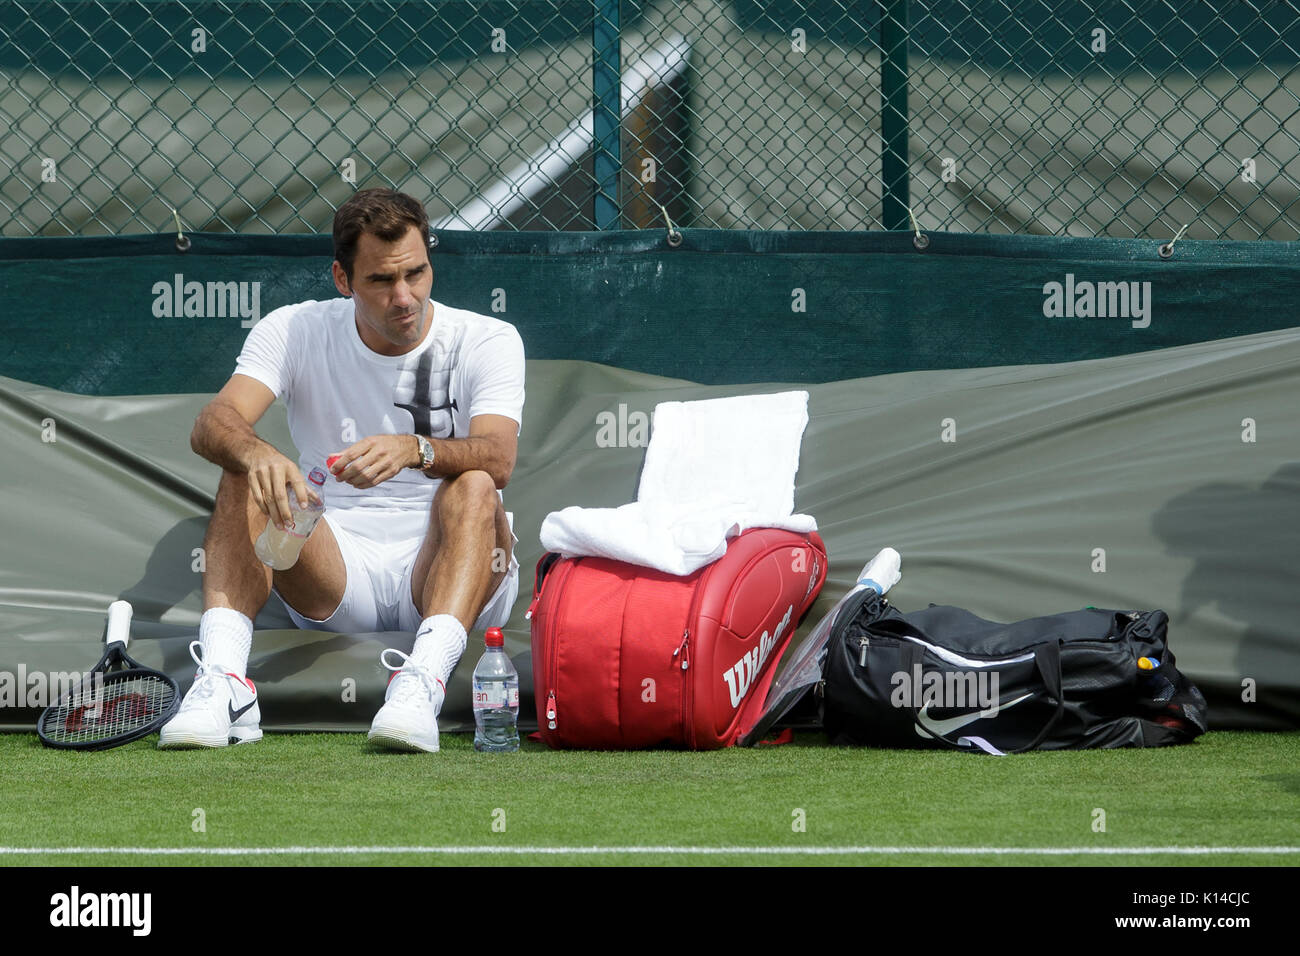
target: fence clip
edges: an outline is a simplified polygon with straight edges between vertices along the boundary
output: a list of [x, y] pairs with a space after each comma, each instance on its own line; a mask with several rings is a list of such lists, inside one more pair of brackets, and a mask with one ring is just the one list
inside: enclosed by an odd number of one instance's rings
[[921, 232], [918, 224], [911, 207], [909, 205], [908, 210], [909, 219], [911, 223], [914, 233], [912, 241], [915, 248], [921, 251], [925, 250], [928, 246], [930, 242], [929, 237]]
[[1172, 257], [1174, 244], [1179, 240], [1186, 231], [1190, 224], [1185, 224], [1182, 227], [1167, 244], [1163, 244], [1158, 248], [1159, 256], [1163, 259], [1168, 259]]
[[178, 211], [174, 207], [172, 211], [175, 221], [177, 230], [177, 234], [175, 242], [178, 251], [185, 252], [191, 248], [191, 242], [189, 238], [184, 236]]
[[666, 207], [656, 201], [656, 203], [660, 208], [667, 225], [667, 242], [669, 246], [675, 248], [681, 244], [683, 239], [682, 234], [676, 228], [672, 222], [667, 211]]

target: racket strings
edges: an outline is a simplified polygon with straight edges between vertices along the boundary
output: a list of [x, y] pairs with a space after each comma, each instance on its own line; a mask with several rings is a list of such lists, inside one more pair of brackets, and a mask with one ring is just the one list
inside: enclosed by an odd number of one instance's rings
[[172, 705], [176, 692], [172, 684], [154, 675], [137, 674], [102, 682], [93, 682], [78, 688], [68, 699], [46, 713], [42, 728], [44, 735], [57, 743], [81, 744], [107, 740], [132, 733], [152, 723]]

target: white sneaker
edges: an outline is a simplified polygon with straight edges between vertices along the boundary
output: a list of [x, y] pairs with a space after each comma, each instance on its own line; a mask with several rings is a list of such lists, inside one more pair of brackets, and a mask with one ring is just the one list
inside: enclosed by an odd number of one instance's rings
[[[437, 724], [437, 708], [444, 692], [438, 680], [427, 670], [396, 649], [388, 648], [381, 655], [381, 663], [394, 674], [390, 678], [385, 697], [385, 703], [375, 716], [367, 738], [379, 745], [393, 749], [412, 751], [439, 752], [439, 736]], [[403, 662], [398, 665], [390, 664], [385, 656], [390, 653], [396, 654]]]
[[198, 640], [190, 644], [191, 655], [198, 665], [195, 681], [183, 699], [177, 714], [161, 728], [158, 746], [163, 749], [206, 747], [224, 747], [231, 743], [255, 742], [263, 737], [260, 728], [260, 708], [255, 687], [251, 681], [207, 663], [199, 652], [203, 649]]

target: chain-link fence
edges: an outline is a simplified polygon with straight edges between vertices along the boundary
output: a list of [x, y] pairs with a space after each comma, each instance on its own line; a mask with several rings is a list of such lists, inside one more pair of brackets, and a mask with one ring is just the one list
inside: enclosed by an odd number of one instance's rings
[[66, 1], [0, 4], [0, 219], [5, 236], [143, 233], [172, 229], [266, 233], [328, 233], [334, 209], [359, 187], [387, 184], [420, 196], [441, 228], [578, 230], [676, 225], [713, 228], [851, 230], [908, 228], [910, 211], [924, 230], [1165, 238], [1187, 224], [1190, 237], [1297, 239], [1300, 228], [1300, 10], [1296, 3], [1070, 2], [1063, 0], [646, 0], [187, 2]]

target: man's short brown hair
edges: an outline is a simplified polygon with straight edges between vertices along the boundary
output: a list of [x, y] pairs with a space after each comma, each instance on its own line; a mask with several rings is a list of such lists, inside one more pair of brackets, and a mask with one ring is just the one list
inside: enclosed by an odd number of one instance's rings
[[357, 192], [336, 211], [333, 222], [334, 257], [340, 263], [350, 283], [359, 239], [363, 233], [372, 235], [385, 242], [399, 241], [412, 226], [417, 226], [426, 249], [429, 241], [429, 225], [427, 215], [421, 203], [409, 195], [387, 188], [369, 188]]

